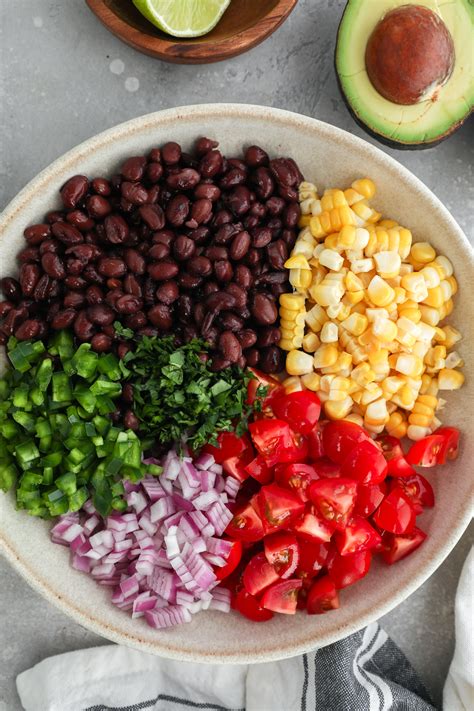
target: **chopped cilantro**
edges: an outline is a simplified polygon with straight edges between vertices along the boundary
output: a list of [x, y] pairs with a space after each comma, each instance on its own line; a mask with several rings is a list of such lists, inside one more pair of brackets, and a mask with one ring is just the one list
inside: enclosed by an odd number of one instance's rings
[[[239, 435], [245, 431], [252, 407], [246, 404], [248, 383], [253, 375], [235, 366], [216, 373], [210, 369], [209, 348], [203, 341], [197, 340], [176, 348], [172, 337], [163, 338], [143, 337], [136, 341], [136, 349], [126, 354], [123, 363], [128, 372], [127, 379], [132, 385], [134, 393], [134, 411], [141, 423], [141, 431], [144, 435], [153, 437], [163, 444], [182, 441], [184, 437], [191, 448], [197, 450], [208, 442], [215, 442], [218, 431], [235, 430]], [[126, 329], [121, 329], [120, 334], [124, 338]], [[261, 403], [257, 397], [257, 407]]]

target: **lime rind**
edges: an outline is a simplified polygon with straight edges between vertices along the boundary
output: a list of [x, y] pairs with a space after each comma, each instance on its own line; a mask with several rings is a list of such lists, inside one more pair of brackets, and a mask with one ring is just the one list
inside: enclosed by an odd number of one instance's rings
[[230, 4], [231, 0], [133, 0], [134, 4], [144, 17], [161, 30], [172, 36], [182, 38], [191, 38], [205, 35], [215, 27]]

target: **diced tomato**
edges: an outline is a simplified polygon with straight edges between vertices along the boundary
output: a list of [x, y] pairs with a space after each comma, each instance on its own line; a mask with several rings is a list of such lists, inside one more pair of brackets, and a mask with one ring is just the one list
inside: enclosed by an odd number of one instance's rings
[[235, 456], [225, 460], [222, 464], [225, 473], [237, 479], [238, 481], [243, 482], [249, 477], [249, 473], [245, 470], [245, 460], [238, 456]]
[[405, 494], [411, 502], [417, 515], [422, 513], [425, 507], [430, 508], [434, 506], [435, 500], [434, 493], [431, 485], [427, 479], [420, 474], [415, 472], [413, 476], [405, 478], [396, 479], [391, 481], [390, 486], [391, 490], [399, 488], [403, 490]]
[[331, 523], [321, 518], [321, 516], [312, 511], [307, 511], [304, 516], [293, 524], [294, 531], [301, 537], [314, 543], [324, 542], [328, 542], [331, 538], [335, 528], [332, 522]]
[[385, 481], [380, 484], [365, 486], [359, 486], [358, 489], [357, 497], [353, 513], [366, 518], [371, 515], [378, 507], [383, 500], [386, 490]]
[[443, 437], [444, 441], [441, 454], [442, 464], [449, 460], [453, 460], [457, 458], [459, 446], [460, 433], [458, 429], [453, 427], [441, 427], [436, 430], [434, 434]]
[[251, 595], [243, 588], [232, 596], [232, 608], [236, 610], [246, 617], [254, 622], [264, 622], [272, 619], [273, 613], [269, 610], [262, 608], [257, 598]]
[[373, 445], [373, 441], [365, 430], [355, 423], [348, 421], [333, 421], [328, 423], [324, 429], [323, 436], [323, 442], [325, 454], [334, 462], [342, 464], [348, 455], [358, 443], [365, 441], [369, 441]]
[[323, 432], [327, 422], [325, 421], [319, 421], [307, 436], [309, 450], [308, 455], [311, 462], [319, 459], [324, 456], [323, 436]]
[[307, 464], [293, 463], [286, 465], [277, 465], [275, 468], [275, 481], [282, 486], [291, 490], [300, 497], [302, 501], [308, 501], [309, 497], [307, 491], [310, 482], [319, 478], [314, 466]]
[[291, 579], [281, 582], [275, 583], [265, 591], [261, 600], [262, 607], [266, 609], [285, 614], [295, 614], [297, 605], [298, 591], [302, 588], [302, 583], [301, 579]]
[[374, 443], [364, 440], [355, 445], [347, 455], [344, 460], [341, 466], [341, 472], [342, 476], [354, 479], [364, 485], [380, 483], [386, 477], [388, 468], [386, 460], [381, 451]]
[[266, 558], [264, 553], [259, 553], [251, 558], [244, 571], [242, 580], [245, 588], [251, 595], [257, 596], [265, 589], [278, 580], [279, 576], [274, 566], [269, 563]]
[[366, 575], [369, 571], [372, 557], [371, 551], [367, 550], [344, 556], [335, 554], [328, 563], [328, 574], [330, 578], [334, 583], [338, 590], [353, 584]]
[[314, 577], [325, 565], [328, 557], [329, 547], [326, 543], [320, 543], [312, 542], [303, 539], [299, 539], [299, 561], [296, 576], [304, 579], [310, 577]]
[[237, 567], [241, 561], [243, 550], [242, 541], [232, 541], [232, 547], [227, 559], [225, 566], [214, 568], [214, 574], [218, 580], [222, 580], [228, 577]]
[[269, 535], [264, 538], [264, 550], [267, 561], [274, 567], [280, 577], [284, 579], [289, 578], [296, 570], [299, 560], [299, 546], [295, 535], [286, 531], [280, 531]]
[[433, 434], [413, 443], [406, 456], [407, 462], [412, 465], [424, 467], [431, 467], [445, 463], [445, 452], [446, 440], [443, 435]]
[[304, 504], [298, 496], [287, 489], [281, 487], [276, 484], [272, 484], [262, 487], [260, 491], [255, 498], [264, 528], [266, 534], [288, 526], [304, 512]]
[[234, 512], [234, 515], [225, 532], [231, 539], [249, 542], [257, 541], [262, 539], [264, 534], [263, 526], [261, 518], [250, 503], [240, 507]]
[[397, 534], [410, 533], [413, 529], [415, 524], [416, 516], [415, 510], [410, 500], [400, 487], [396, 487], [386, 496], [373, 516], [373, 520], [376, 525], [386, 531]]
[[400, 439], [385, 434], [378, 437], [377, 441], [381, 447], [385, 458], [387, 462], [389, 476], [399, 477], [412, 476], [416, 471], [413, 468], [406, 460], [402, 449]]
[[245, 467], [245, 471], [256, 480], [262, 484], [262, 485], [270, 483], [273, 479], [273, 474], [272, 470], [265, 462], [265, 461], [261, 455], [258, 455], [248, 463]]
[[247, 435], [245, 434], [240, 437], [235, 434], [235, 432], [220, 432], [217, 436], [217, 446], [207, 444], [202, 448], [202, 452], [210, 454], [214, 457], [216, 463], [221, 464], [227, 459], [241, 455], [245, 450], [251, 448], [251, 444]]
[[272, 466], [279, 462], [293, 462], [302, 461], [306, 458], [308, 447], [306, 440], [298, 433], [294, 432], [285, 421], [274, 419], [265, 419], [250, 423], [249, 430], [254, 444], [258, 452], [265, 460], [268, 466]]
[[350, 516], [355, 503], [357, 492], [357, 484], [354, 480], [343, 478], [336, 479], [321, 479], [310, 484], [309, 491], [310, 498], [321, 515], [325, 520], [337, 528], [341, 530], [345, 527]]
[[338, 592], [334, 583], [327, 575], [316, 580], [311, 587], [307, 596], [307, 608], [308, 614], [322, 614], [331, 610], [339, 608], [339, 599]]
[[[262, 399], [262, 409], [271, 404], [273, 397], [283, 389], [279, 381], [270, 375], [267, 375], [256, 369], [250, 367], [246, 369], [253, 375], [253, 378], [249, 381], [247, 391], [247, 400], [246, 404], [253, 405], [256, 399]], [[262, 396], [258, 388], [267, 388], [266, 396]]]
[[385, 562], [390, 565], [409, 555], [419, 547], [426, 538], [426, 534], [420, 529], [416, 527], [411, 533], [403, 535], [384, 534], [383, 538], [384, 548], [382, 552], [382, 556]]
[[306, 390], [286, 394], [282, 394], [272, 400], [272, 408], [276, 417], [287, 422], [293, 430], [302, 434], [307, 435], [312, 432], [319, 419], [321, 408], [321, 404], [317, 395], [311, 391]]
[[336, 478], [341, 477], [341, 470], [340, 465], [332, 462], [327, 457], [323, 457], [317, 461], [313, 462], [313, 466], [319, 478]]
[[365, 550], [371, 549], [379, 545], [382, 539], [379, 533], [362, 517], [354, 516], [348, 523], [344, 531], [338, 531], [335, 535], [335, 544], [341, 556], [343, 556]]

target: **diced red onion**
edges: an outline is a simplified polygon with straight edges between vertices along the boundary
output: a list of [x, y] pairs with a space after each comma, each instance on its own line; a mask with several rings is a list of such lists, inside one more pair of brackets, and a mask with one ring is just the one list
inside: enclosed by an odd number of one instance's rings
[[51, 531], [52, 541], [71, 547], [71, 561], [74, 568], [91, 574], [99, 584], [113, 588], [112, 601], [119, 608], [131, 612], [132, 618], [143, 617], [152, 627], [165, 628], [190, 620], [192, 614], [210, 608], [226, 611], [230, 608], [228, 591], [219, 587], [213, 568], [225, 566], [232, 544], [219, 538], [233, 517], [226, 503], [234, 498], [241, 484], [232, 477], [223, 478], [221, 466], [216, 464], [212, 455], [203, 454], [194, 461], [188, 455], [181, 459], [173, 449], [162, 461], [154, 459], [146, 461], [163, 466], [161, 478], [146, 476], [141, 483], [123, 482], [129, 509], [125, 514], [114, 513], [104, 520], [98, 514], [90, 501], [83, 507], [83, 512], [62, 516]]
[[96, 510], [92, 502], [92, 500], [87, 500], [83, 505], [83, 510], [87, 513], [91, 515], [95, 514]]
[[227, 588], [217, 587], [213, 591], [213, 596], [210, 602], [209, 608], [217, 610], [228, 613], [230, 609], [230, 592]]
[[222, 567], [227, 564], [226, 563], [226, 559], [220, 556], [206, 552], [203, 553], [203, 558], [209, 563], [213, 566], [218, 567]]
[[207, 470], [216, 463], [213, 455], [209, 453], [202, 453], [198, 458], [194, 460], [194, 466], [199, 470]]
[[225, 486], [224, 491], [233, 499], [235, 498], [239, 490], [240, 490], [241, 482], [234, 477], [228, 476], [225, 480]]
[[150, 509], [150, 519], [152, 523], [156, 522], [161, 521], [175, 512], [175, 504], [173, 498], [169, 496], [160, 499], [153, 504]]
[[147, 622], [151, 627], [159, 629], [170, 627], [191, 621], [191, 613], [185, 608], [181, 606], [169, 606], [169, 607], [147, 611], [144, 614]]
[[223, 471], [223, 467], [219, 464], [215, 463], [209, 467], [209, 471], [210, 471], [218, 475], [222, 475]]
[[227, 558], [231, 551], [233, 546], [232, 542], [227, 540], [211, 537], [207, 539], [207, 551], [210, 553]]
[[127, 598], [133, 595], [139, 591], [139, 582], [137, 576], [134, 574], [120, 582], [119, 587], [125, 598]]
[[158, 480], [152, 477], [146, 477], [142, 480], [141, 484], [149, 498], [151, 502], [155, 501], [167, 495], [161, 484]]
[[201, 491], [205, 492], [209, 491], [214, 488], [216, 478], [216, 474], [213, 472], [204, 470], [200, 472], [201, 478]]
[[136, 513], [139, 514], [147, 507], [147, 500], [144, 494], [140, 491], [133, 491], [125, 497], [128, 505], [135, 510]]

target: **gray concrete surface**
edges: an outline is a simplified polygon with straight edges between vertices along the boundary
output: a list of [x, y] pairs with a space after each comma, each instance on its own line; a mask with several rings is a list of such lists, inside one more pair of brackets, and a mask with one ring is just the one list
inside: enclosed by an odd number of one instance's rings
[[[2, 208], [36, 173], [75, 144], [119, 122], [153, 111], [181, 104], [220, 101], [235, 101], [275, 106], [311, 115], [366, 138], [361, 129], [354, 124], [339, 95], [333, 68], [333, 51], [337, 27], [344, 4], [341, 0], [301, 0], [288, 22], [268, 41], [242, 57], [214, 65], [193, 67], [168, 65], [139, 54], [109, 34], [95, 19], [82, 0], [0, 0], [0, 204]], [[47, 656], [106, 642], [70, 621], [31, 590], [6, 562], [0, 559], [0, 711], [15, 711], [21, 708], [14, 686], [15, 675]], [[438, 705], [454, 645], [453, 604], [459, 573], [474, 536], [470, 530], [431, 579], [404, 603], [381, 621], [421, 674]], [[437, 194], [471, 237], [474, 199], [472, 122], [443, 144], [428, 151], [405, 152], [385, 149], [423, 180]]]

